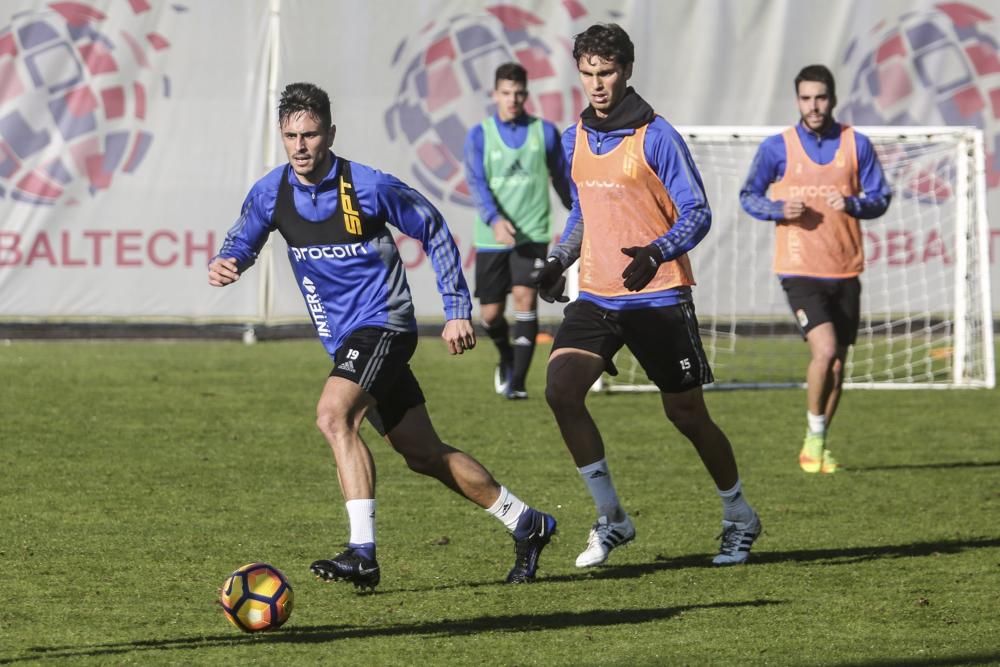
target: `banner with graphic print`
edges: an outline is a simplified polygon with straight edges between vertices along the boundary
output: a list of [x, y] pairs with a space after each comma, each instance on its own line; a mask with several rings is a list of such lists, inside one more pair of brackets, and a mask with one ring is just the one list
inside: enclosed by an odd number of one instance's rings
[[250, 180], [262, 172], [268, 64], [267, 0], [186, 3], [155, 0], [115, 0], [47, 3], [7, 0], [0, 5], [0, 317], [5, 319], [252, 320], [261, 317], [262, 275], [255, 274], [225, 293], [208, 288], [205, 268], [238, 212]]
[[[282, 4], [280, 81], [311, 79], [330, 90], [338, 131], [334, 151], [391, 172], [422, 191], [443, 211], [462, 250], [471, 282], [473, 210], [463, 178], [462, 147], [466, 132], [493, 110], [489, 95], [495, 66], [514, 59], [529, 69], [530, 110], [563, 128], [575, 122], [584, 102], [571, 54], [572, 36], [595, 22], [617, 21], [629, 32], [637, 48], [632, 85], [672, 124], [786, 126], [798, 121], [792, 80], [804, 64], [827, 63], [837, 78], [839, 103], [835, 116], [857, 125], [972, 125], [985, 130], [995, 251], [1000, 251], [1000, 32], [999, 8], [984, 0], [959, 2], [831, 0], [818, 18], [816, 4], [793, 1], [690, 0], [685, 2], [524, 1], [480, 2], [443, 1], [399, 4], [345, 2]], [[942, 250], [940, 237], [871, 221], [866, 224], [869, 259], [893, 265], [923, 261], [928, 272], [948, 274], [951, 253]], [[431, 269], [417, 243], [407, 240], [402, 245], [421, 317], [441, 317]], [[712, 256], [713, 234], [724, 233], [721, 217], [738, 210], [736, 190], [713, 204], [721, 220], [699, 248], [696, 274], [702, 282], [731, 270], [732, 265]], [[285, 268], [278, 263], [274, 314], [298, 317], [300, 297]], [[293, 45], [316, 43], [331, 25], [339, 38], [326, 41], [323, 58]], [[770, 247], [763, 248], [753, 280], [770, 284]], [[993, 311], [1000, 313], [1000, 267], [993, 252]], [[565, 219], [562, 207], [553, 200], [557, 234]], [[541, 303], [541, 316], [558, 315], [560, 308]], [[916, 207], [900, 190], [895, 206]], [[777, 313], [786, 309], [783, 298], [774, 304]]]
[[[596, 14], [576, 0], [540, 2], [493, 3], [473, 2], [372, 3], [350, 2], [282, 4], [280, 44], [286, 45], [279, 63], [278, 81], [310, 80], [329, 90], [337, 131], [334, 149], [336, 153], [391, 173], [426, 195], [444, 214], [461, 251], [471, 290], [474, 262], [472, 227], [474, 212], [462, 165], [463, 145], [468, 131], [492, 112], [491, 94], [496, 66], [513, 60], [522, 63], [529, 72], [528, 111], [552, 121], [561, 129], [572, 123], [585, 104], [572, 56], [572, 36], [594, 20], [607, 20], [622, 16], [603, 11]], [[398, 240], [415, 298], [417, 315], [424, 318], [444, 318], [431, 266], [417, 241], [403, 237]], [[302, 317], [301, 297], [284, 262], [276, 262], [272, 316], [279, 319]], [[320, 26], [332, 26], [337, 38], [325, 40], [321, 57], [293, 46], [319, 38]], [[556, 235], [565, 223], [565, 211], [553, 196], [553, 228]], [[558, 315], [562, 310], [554, 307], [542, 314]]]
[[[0, 320], [69, 318], [194, 321], [305, 321], [306, 315], [278, 238], [258, 263], [237, 285], [223, 290], [206, 288], [205, 264], [220, 244], [252, 182], [284, 157], [274, 122], [275, 91], [267, 88], [272, 66], [278, 89], [292, 81], [311, 80], [330, 91], [337, 130], [335, 152], [392, 173], [423, 192], [446, 215], [472, 280], [472, 209], [462, 169], [462, 146], [467, 130], [491, 112], [492, 71], [501, 61], [518, 60], [529, 70], [529, 110], [563, 128], [574, 122], [585, 103], [570, 53], [573, 36], [595, 22], [619, 22], [637, 45], [632, 85], [674, 125], [789, 125], [797, 120], [792, 81], [803, 64], [826, 63], [838, 79], [839, 119], [861, 125], [973, 125], [985, 132], [992, 227], [993, 311], [1000, 312], [1000, 7], [988, 0], [949, 2], [926, 0], [830, 0], [821, 7], [795, 0], [686, 0], [626, 3], [604, 0], [428, 0], [417, 3], [356, 0], [301, 2], [258, 0], [86, 0], [78, 2], [5, 1], [0, 7]], [[432, 270], [417, 241], [399, 239], [421, 319], [442, 317]], [[910, 229], [888, 229], [876, 220], [868, 226], [869, 256], [884, 261]], [[938, 238], [912, 238], [904, 256], [934, 269], [948, 258]], [[699, 258], [699, 280], [712, 276], [707, 258]], [[556, 234], [565, 219], [560, 205], [553, 200]], [[541, 316], [555, 317], [560, 308], [545, 304]], [[715, 228], [698, 252], [710, 252]], [[732, 206], [719, 198], [717, 212]]]

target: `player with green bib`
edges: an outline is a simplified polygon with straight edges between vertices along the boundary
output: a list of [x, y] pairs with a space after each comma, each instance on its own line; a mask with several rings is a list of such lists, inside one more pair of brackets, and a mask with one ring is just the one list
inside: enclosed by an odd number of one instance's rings
[[[493, 96], [497, 112], [469, 131], [464, 148], [467, 180], [478, 210], [473, 232], [476, 251], [475, 296], [479, 301], [483, 329], [499, 350], [499, 359], [494, 378], [494, 391], [510, 399], [527, 399], [525, 384], [538, 333], [536, 275], [544, 262], [551, 237], [551, 216], [548, 184], [549, 180], [567, 209], [571, 202], [568, 164], [560, 145], [558, 129], [548, 121], [526, 114], [527, 74], [525, 68], [516, 63], [506, 63], [496, 69]], [[505, 315], [508, 293], [512, 293], [515, 320], [513, 339]]]

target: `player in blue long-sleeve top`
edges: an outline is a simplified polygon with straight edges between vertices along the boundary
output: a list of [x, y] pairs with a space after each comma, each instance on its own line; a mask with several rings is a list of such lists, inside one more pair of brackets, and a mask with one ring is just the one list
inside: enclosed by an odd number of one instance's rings
[[856, 339], [860, 316], [861, 273], [864, 268], [864, 246], [859, 219], [879, 218], [888, 208], [892, 194], [870, 140], [865, 135], [835, 121], [832, 114], [836, 104], [835, 82], [832, 73], [824, 65], [811, 65], [802, 69], [795, 79], [796, 100], [802, 120], [794, 126], [762, 141], [740, 194], [741, 205], [752, 217], [776, 222], [774, 266], [811, 355], [807, 371], [807, 433], [798, 457], [801, 470], [810, 473], [835, 473], [839, 466], [827, 445], [827, 434], [840, 400], [846, 352]]
[[720, 565], [744, 563], [762, 529], [761, 519], [746, 499], [731, 442], [712, 418], [704, 401], [703, 386], [714, 380], [701, 340], [691, 292], [695, 276], [687, 253], [703, 239], [711, 226], [711, 212], [698, 170], [681, 136], [628, 83], [634, 64], [634, 44], [618, 24], [595, 24], [575, 37], [573, 55], [589, 103], [577, 124], [564, 133], [563, 145], [571, 165], [573, 203], [566, 229], [538, 275], [539, 295], [544, 299], [565, 301], [563, 270], [579, 259], [579, 299], [568, 305], [552, 346], [547, 375], [546, 397], [578, 472], [593, 500], [597, 514], [584, 550], [576, 557], [577, 568], [602, 565], [614, 549], [635, 539], [636, 527], [617, 494], [601, 433], [585, 402], [590, 388], [603, 372], [616, 373], [613, 356], [626, 345], [652, 382], [658, 387], [665, 416], [697, 451], [722, 501], [722, 542], [713, 563]]
[[[480, 303], [480, 314], [484, 329], [499, 351], [499, 362], [494, 374], [494, 391], [511, 399], [527, 398], [525, 381], [533, 355], [538, 332], [536, 274], [544, 262], [552, 228], [548, 185], [550, 181], [565, 206], [570, 207], [569, 170], [555, 125], [525, 113], [527, 97], [527, 71], [519, 63], [503, 63], [496, 69], [493, 96], [497, 112], [469, 131], [464, 148], [466, 179], [476, 204], [477, 216], [474, 222], [475, 262], [475, 295]], [[515, 320], [512, 345], [504, 312], [508, 293], [512, 294]]]
[[254, 185], [243, 203], [242, 213], [209, 266], [209, 284], [221, 287], [234, 283], [252, 265], [271, 232], [278, 231], [288, 243], [288, 258], [316, 330], [334, 365], [317, 404], [317, 424], [333, 452], [350, 523], [350, 537], [345, 552], [312, 563], [311, 572], [326, 580], [345, 579], [360, 588], [372, 589], [381, 581], [375, 546], [375, 468], [371, 452], [359, 435], [362, 418], [367, 419], [414, 471], [431, 476], [488, 511], [506, 526], [514, 536], [516, 560], [505, 581], [519, 583], [534, 580], [539, 555], [556, 529], [555, 519], [524, 504], [472, 457], [441, 441], [430, 422], [421, 389], [408, 364], [418, 342], [412, 300], [399, 252], [386, 224], [390, 224], [421, 242], [437, 276], [446, 322], [442, 335], [452, 354], [461, 354], [476, 343], [470, 319], [471, 305], [458, 250], [441, 215], [423, 196], [394, 177], [336, 155], [330, 150], [335, 136], [327, 93], [312, 84], [294, 83], [284, 89], [277, 113], [289, 163], [273, 170]]

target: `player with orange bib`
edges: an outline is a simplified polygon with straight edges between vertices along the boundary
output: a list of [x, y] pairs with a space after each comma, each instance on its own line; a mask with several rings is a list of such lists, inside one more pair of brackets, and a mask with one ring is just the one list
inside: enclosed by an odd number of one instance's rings
[[860, 274], [864, 268], [863, 240], [859, 219], [874, 219], [885, 213], [891, 200], [891, 191], [869, 138], [849, 127], [835, 122], [832, 113], [836, 104], [835, 83], [831, 73], [823, 64], [804, 67], [794, 81], [801, 120], [797, 125], [762, 141], [740, 196], [742, 207], [755, 218], [776, 221], [774, 267], [811, 355], [807, 373], [807, 433], [798, 459], [802, 470], [809, 473], [835, 473], [839, 465], [827, 446], [827, 434], [840, 399], [847, 351], [856, 339], [860, 318]]
[[714, 564], [725, 565], [745, 562], [762, 526], [758, 516], [745, 499], [730, 441], [709, 416], [701, 386], [714, 380], [701, 343], [692, 297], [694, 274], [687, 254], [710, 230], [711, 213], [697, 168], [681, 136], [627, 84], [633, 69], [634, 47], [627, 33], [615, 24], [597, 24], [576, 36], [573, 55], [590, 103], [578, 123], [563, 134], [563, 146], [571, 166], [573, 204], [565, 230], [538, 277], [542, 299], [565, 301], [563, 269], [580, 259], [580, 297], [567, 307], [554, 341], [548, 367], [546, 397], [579, 472], [593, 498], [598, 517], [589, 534], [587, 546], [575, 561], [578, 568], [603, 564], [611, 551], [635, 538], [635, 525], [620, 503], [607, 462], [602, 437], [584, 402], [589, 389], [605, 370], [616, 375], [612, 357], [625, 344], [660, 390], [665, 416], [693, 444], [716, 485], [723, 504], [722, 543]]

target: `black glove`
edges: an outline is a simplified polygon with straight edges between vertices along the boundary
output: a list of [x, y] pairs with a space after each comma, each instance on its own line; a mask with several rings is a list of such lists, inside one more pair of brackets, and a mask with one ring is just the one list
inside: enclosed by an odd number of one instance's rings
[[636, 292], [644, 288], [655, 275], [663, 259], [659, 249], [654, 243], [643, 247], [636, 246], [621, 249], [622, 253], [633, 258], [622, 274], [624, 281], [624, 287], [630, 291]]
[[558, 302], [562, 303], [570, 301], [568, 296], [564, 295], [565, 283], [564, 268], [559, 260], [551, 256], [537, 274], [534, 281], [541, 299], [549, 303]]

